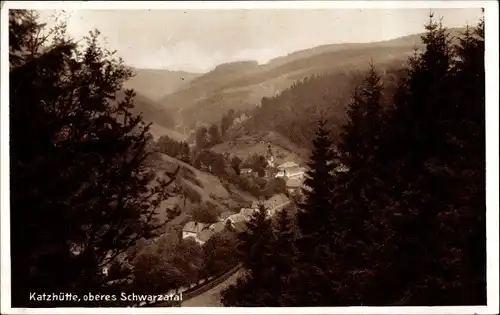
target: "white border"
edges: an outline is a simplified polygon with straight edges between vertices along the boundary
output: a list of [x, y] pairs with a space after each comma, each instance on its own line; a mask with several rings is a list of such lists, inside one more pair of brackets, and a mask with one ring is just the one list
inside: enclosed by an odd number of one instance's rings
[[[485, 314], [497, 314], [499, 309], [499, 287], [498, 224], [499, 220], [498, 185], [499, 181], [498, 164], [499, 160], [498, 151], [499, 136], [498, 121], [498, 88], [499, 84], [498, 69], [498, 1], [265, 1], [213, 1], [157, 2], [146, 1], [122, 2], [91, 1], [87, 2], [49, 1], [4, 1], [1, 13], [1, 81], [0, 134], [2, 138], [0, 149], [1, 163], [1, 229], [1, 313], [8, 314], [170, 314], [178, 313], [187, 314], [271, 314], [290, 313], [313, 314]], [[224, 10], [235, 9], [288, 9], [371, 8], [478, 8], [485, 7], [486, 55], [486, 122], [487, 132], [486, 136], [487, 170], [487, 275], [488, 281], [487, 306], [473, 307], [342, 307], [275, 308], [149, 308], [64, 308], [14, 309], [10, 307], [10, 250], [9, 149], [8, 141], [9, 129], [8, 109], [9, 91], [7, 87], [9, 78], [8, 47], [8, 9], [16, 8], [23, 9], [132, 9], [220, 9]]]

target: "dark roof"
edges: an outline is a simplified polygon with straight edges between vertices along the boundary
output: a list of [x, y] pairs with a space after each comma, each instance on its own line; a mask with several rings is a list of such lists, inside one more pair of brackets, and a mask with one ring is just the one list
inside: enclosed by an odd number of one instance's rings
[[289, 188], [300, 188], [302, 186], [303, 182], [304, 181], [300, 178], [291, 178], [286, 181], [286, 187]]
[[204, 229], [208, 226], [208, 225], [204, 223], [194, 222], [196, 221], [191, 221], [187, 223], [186, 223], [182, 230], [184, 232], [189, 232], [198, 234]]
[[290, 202], [290, 200], [283, 194], [278, 194], [273, 196], [264, 202], [265, 207], [269, 210], [273, 210], [275, 208], [283, 205]]
[[226, 211], [224, 212], [219, 215], [219, 219], [222, 221], [226, 220], [227, 218], [233, 214], [234, 213], [230, 211]]
[[209, 240], [214, 234], [214, 233], [215, 232], [210, 229], [204, 229], [204, 230], [200, 232], [197, 236], [200, 241], [205, 242]]
[[234, 223], [239, 222], [243, 222], [247, 220], [246, 216], [242, 215], [244, 214], [236, 213], [238, 214], [234, 214], [229, 217], [228, 216], [228, 220], [230, 220]]
[[247, 223], [244, 221], [240, 222], [237, 222], [233, 224], [234, 229], [238, 232], [242, 232], [247, 230]]
[[255, 209], [251, 208], [243, 208], [240, 210], [240, 214], [241, 214], [247, 217], [247, 219], [250, 219], [253, 214], [255, 211]]
[[218, 233], [224, 230], [225, 226], [225, 222], [218, 222], [213, 224], [209, 227], [216, 233]]

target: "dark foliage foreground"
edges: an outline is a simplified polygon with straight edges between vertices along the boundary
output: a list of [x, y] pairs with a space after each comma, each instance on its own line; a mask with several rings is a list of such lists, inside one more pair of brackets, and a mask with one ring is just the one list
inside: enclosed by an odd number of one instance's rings
[[[148, 127], [139, 116], [132, 115], [134, 91], [126, 91], [122, 101], [116, 99], [122, 85], [133, 74], [112, 53], [100, 48], [98, 43], [99, 33], [94, 31], [81, 46], [66, 38], [64, 24], [51, 30], [38, 23], [35, 12], [21, 10], [10, 10], [9, 22], [10, 82], [10, 150], [12, 307], [31, 306], [44, 307], [67, 304], [83, 306], [97, 301], [55, 303], [51, 301], [39, 302], [30, 300], [30, 293], [70, 293], [82, 295], [88, 293], [119, 294], [130, 282], [131, 268], [126, 253], [139, 239], [155, 237], [168, 219], [159, 217], [155, 211], [160, 203], [169, 196], [169, 186], [175, 174], [160, 179], [143, 163], [148, 155], [146, 147], [149, 140]], [[110, 267], [108, 275], [103, 273], [104, 267]], [[99, 301], [110, 305], [117, 301]]]
[[[241, 235], [240, 255], [247, 275], [224, 292], [223, 301], [226, 306], [364, 306], [398, 305], [402, 306], [465, 305], [486, 305], [485, 168], [485, 120], [484, 21], [461, 36], [458, 45], [452, 45], [445, 29], [431, 17], [423, 41], [427, 48], [410, 59], [392, 99], [387, 97], [379, 75], [374, 67], [367, 73], [364, 82], [354, 89], [351, 103], [347, 106], [348, 122], [344, 125], [341, 140], [334, 145], [325, 120], [321, 121], [316, 134], [304, 191], [306, 197], [296, 218], [281, 212], [279, 228], [272, 228], [271, 222], [260, 213], [249, 223], [249, 230]], [[292, 219], [297, 219], [297, 234], [290, 228]], [[349, 172], [335, 172], [339, 165], [347, 166]]]

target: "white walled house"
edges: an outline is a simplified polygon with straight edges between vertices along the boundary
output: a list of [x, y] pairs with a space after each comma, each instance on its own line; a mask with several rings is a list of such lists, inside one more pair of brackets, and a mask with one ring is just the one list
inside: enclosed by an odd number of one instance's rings
[[240, 174], [243, 175], [249, 176], [252, 175], [253, 171], [251, 168], [244, 168], [240, 169]]
[[267, 213], [269, 216], [273, 216], [276, 212], [281, 210], [285, 207], [291, 202], [290, 200], [286, 195], [282, 194], [277, 194], [262, 202], [256, 201], [255, 200], [252, 204], [252, 208], [254, 209], [254, 212], [259, 210], [259, 209], [260, 204], [264, 204], [262, 205], [267, 209]]
[[296, 178], [291, 178], [286, 181], [286, 188], [289, 194], [296, 194], [301, 192], [301, 189], [304, 181], [304, 177], [294, 177]]
[[191, 237], [192, 237], [199, 243], [203, 245], [204, 241], [200, 239], [200, 234], [201, 235], [203, 231], [209, 228], [209, 225], [206, 224], [193, 221], [189, 221], [191, 222], [186, 223], [182, 230], [182, 237], [183, 239]]
[[264, 205], [267, 209], [269, 215], [272, 216], [278, 211], [280, 211], [286, 206], [290, 203], [290, 199], [283, 194], [278, 194], [273, 196], [264, 202]]
[[277, 166], [278, 169], [286, 169], [290, 168], [299, 167], [299, 165], [294, 162], [290, 161], [288, 161], [284, 163]]
[[227, 218], [227, 220], [231, 222], [233, 224], [240, 222], [244, 222], [247, 221], [247, 217], [244, 215], [240, 213], [236, 213]]
[[210, 225], [209, 228], [211, 230], [215, 233], [218, 233], [224, 230], [225, 226], [226, 220], [224, 220]]
[[250, 220], [253, 215], [255, 212], [256, 211], [255, 208], [241, 208], [240, 212], [238, 212], [247, 218], [247, 220]]
[[276, 175], [275, 176], [276, 178], [281, 177], [285, 177], [289, 179], [292, 178], [303, 178], [305, 174], [306, 169], [293, 162], [287, 162], [282, 164], [277, 167], [278, 171]]

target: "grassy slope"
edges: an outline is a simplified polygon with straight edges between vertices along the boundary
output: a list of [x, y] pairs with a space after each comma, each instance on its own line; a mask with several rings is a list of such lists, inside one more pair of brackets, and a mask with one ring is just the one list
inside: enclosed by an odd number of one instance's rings
[[[180, 165], [181, 170], [176, 182], [182, 187], [186, 187], [195, 191], [201, 196], [202, 202], [207, 202], [215, 205], [220, 212], [231, 210], [238, 210], [242, 202], [251, 202], [255, 199], [248, 194], [237, 189], [231, 186], [230, 192], [226, 189], [218, 178], [212, 175], [196, 169], [190, 165], [164, 154], [158, 154], [159, 159], [155, 161], [157, 171], [160, 176], [163, 170], [171, 171]], [[175, 195], [160, 206], [159, 216], [166, 216], [166, 210], [168, 205], [179, 204], [183, 213], [170, 224], [177, 224], [181, 222], [185, 222], [190, 216], [191, 210], [197, 205], [187, 199], [184, 206], [184, 198]]]
[[[222, 153], [226, 152], [237, 156], [243, 160], [249, 156], [254, 154], [263, 155], [265, 156], [267, 151], [268, 143], [271, 144], [272, 151], [275, 157], [276, 164], [278, 165], [287, 161], [293, 161], [299, 164], [304, 163], [308, 156], [307, 150], [299, 148], [284, 137], [274, 132], [264, 132], [259, 134], [241, 137], [233, 141], [229, 141], [219, 144], [212, 148], [213, 152]], [[262, 140], [265, 143], [261, 143]], [[282, 154], [282, 157], [278, 156]]]

